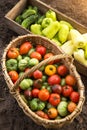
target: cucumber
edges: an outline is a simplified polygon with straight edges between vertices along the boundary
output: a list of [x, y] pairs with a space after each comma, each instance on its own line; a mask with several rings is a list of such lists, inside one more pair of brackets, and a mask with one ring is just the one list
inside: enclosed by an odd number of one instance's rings
[[27, 18], [24, 20], [23, 21], [21, 25], [21, 26], [25, 28], [29, 28], [29, 27], [32, 23], [36, 23], [34, 22], [38, 19], [38, 15], [36, 14], [37, 15], [32, 15]]
[[32, 9], [28, 9], [22, 14], [22, 18], [25, 19], [28, 17], [37, 13], [36, 10]]

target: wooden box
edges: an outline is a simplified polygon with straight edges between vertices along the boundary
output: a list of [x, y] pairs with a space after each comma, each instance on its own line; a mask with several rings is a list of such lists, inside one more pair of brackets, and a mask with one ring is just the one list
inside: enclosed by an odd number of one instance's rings
[[[87, 27], [84, 26], [71, 18], [65, 15], [59, 11], [44, 3], [39, 0], [20, 0], [5, 16], [5, 18], [6, 22], [10, 29], [11, 29], [20, 35], [22, 35], [26, 34], [31, 33], [30, 31], [24, 28], [13, 20], [25, 9], [27, 5], [37, 6], [39, 9], [43, 14], [48, 10], [50, 9], [56, 12], [58, 20], [66, 20], [66, 21], [71, 23], [73, 27], [82, 33], [86, 33], [87, 31]], [[74, 63], [76, 67], [78, 72], [86, 76], [87, 76], [87, 67], [76, 61], [74, 61]], [[61, 51], [62, 53], [62, 50]]]

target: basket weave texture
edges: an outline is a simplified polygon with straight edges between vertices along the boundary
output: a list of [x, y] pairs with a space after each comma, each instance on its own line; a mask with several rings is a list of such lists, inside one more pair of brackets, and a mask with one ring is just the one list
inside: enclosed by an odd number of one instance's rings
[[[33, 35], [27, 34], [29, 35], [20, 36], [15, 39], [11, 41], [5, 49], [2, 58], [2, 68], [5, 80], [7, 84], [11, 94], [12, 94], [17, 101], [19, 105], [23, 110], [26, 115], [28, 116], [35, 122], [39, 125], [41, 125], [45, 127], [46, 128], [57, 128], [67, 124], [71, 123], [76, 116], [82, 111], [83, 104], [85, 99], [84, 94], [84, 86], [81, 80], [81, 78], [77, 71], [76, 72], [76, 68], [73, 64], [73, 62], [72, 57], [71, 57], [67, 55], [62, 53], [61, 49], [58, 47], [51, 41], [46, 38], [39, 36]], [[77, 106], [75, 110], [69, 115], [61, 119], [57, 120], [50, 120], [44, 119], [36, 115], [23, 100], [20, 95], [20, 94], [17, 90], [18, 87], [21, 81], [25, 78], [30, 74], [44, 65], [50, 63], [48, 62], [56, 60], [58, 59], [62, 59], [62, 62], [68, 67], [70, 74], [71, 74], [76, 77], [77, 82], [78, 90], [80, 94], [80, 98]], [[40, 44], [44, 46], [48, 49], [53, 53], [56, 55], [51, 58], [49, 58], [41, 62], [37, 65], [33, 67], [27, 72], [22, 75], [17, 81], [14, 85], [10, 78], [7, 72], [6, 65], [6, 55], [8, 50], [12, 47], [16, 47], [20, 45], [25, 41], [29, 41], [34, 45]]]

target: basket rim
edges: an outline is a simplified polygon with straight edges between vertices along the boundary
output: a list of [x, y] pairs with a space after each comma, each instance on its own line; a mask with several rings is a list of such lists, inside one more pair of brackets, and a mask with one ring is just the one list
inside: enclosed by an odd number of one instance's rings
[[[81, 87], [77, 88], [79, 89], [80, 97], [79, 101], [75, 110], [75, 111], [72, 112], [72, 113], [65, 117], [61, 119], [57, 120], [50, 120], [44, 119], [35, 114], [36, 113], [32, 111], [29, 107], [22, 99], [19, 94], [19, 96], [18, 95], [18, 91], [16, 89], [15, 94], [13, 94], [14, 97], [17, 101], [19, 105], [28, 116], [30, 115], [26, 113], [26, 110], [23, 109], [23, 105], [22, 107], [17, 99], [17, 95], [18, 96], [20, 100], [20, 102], [23, 102], [24, 106], [26, 106], [28, 108], [28, 112], [32, 114], [31, 115], [34, 116], [32, 117], [41, 121], [39, 122], [43, 121], [41, 122], [48, 124], [46, 123], [50, 124], [49, 123], [53, 124], [55, 121], [55, 124], [59, 124], [67, 121], [68, 122], [72, 121], [82, 110], [82, 108], [85, 98], [84, 93], [84, 89], [85, 89], [84, 85], [81, 80], [81, 78], [77, 71], [75, 70], [77, 69], [73, 70], [76, 75], [78, 78], [78, 85], [81, 84]], [[19, 39], [27, 37], [36, 37], [44, 39], [55, 45], [57, 47], [52, 41], [47, 38], [46, 38], [42, 36], [30, 34], [26, 34], [28, 35], [19, 36], [10, 42], [4, 50], [4, 51], [1, 62], [3, 74], [8, 85], [9, 89], [10, 89], [9, 85], [13, 85], [12, 86], [14, 85], [11, 80], [9, 76], [8, 75], [5, 64], [6, 59], [6, 55], [8, 50], [15, 42], [16, 41]], [[72, 63], [71, 66], [72, 64], [72, 68], [75, 67]]]

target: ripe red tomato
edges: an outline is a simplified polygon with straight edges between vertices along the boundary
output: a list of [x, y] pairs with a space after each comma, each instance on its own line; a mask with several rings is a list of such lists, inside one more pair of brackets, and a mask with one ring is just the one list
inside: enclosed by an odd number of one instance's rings
[[56, 93], [52, 93], [51, 95], [50, 93], [49, 102], [50, 104], [54, 106], [57, 106], [60, 102], [60, 95]]
[[18, 57], [19, 53], [18, 49], [14, 47], [13, 47], [9, 49], [7, 53], [7, 57], [10, 58], [14, 59]]
[[65, 81], [67, 85], [75, 86], [74, 85], [76, 84], [76, 80], [74, 76], [70, 75], [68, 75], [65, 77]]
[[23, 54], [27, 54], [28, 52], [32, 47], [31, 43], [29, 42], [25, 42], [20, 46], [19, 51], [21, 55]]
[[66, 85], [64, 87], [63, 85], [62, 92], [63, 96], [68, 97], [69, 97], [73, 90], [72, 86]]
[[58, 65], [57, 71], [60, 76], [65, 76], [68, 72], [68, 68], [64, 65], [60, 65], [59, 67]]
[[48, 90], [44, 88], [45, 89], [41, 89], [38, 94], [39, 99], [43, 101], [47, 101], [49, 98], [50, 94]]
[[77, 103], [79, 100], [80, 94], [78, 92], [74, 91], [73, 91], [70, 96], [71, 101], [75, 103]]
[[37, 70], [33, 72], [33, 77], [36, 79], [41, 79], [43, 75], [41, 71], [39, 70]]
[[38, 116], [43, 117], [41, 118], [49, 119], [48, 115], [44, 112], [40, 110], [39, 110], [35, 112]]
[[[46, 53], [44, 56], [44, 60], [50, 57], [54, 56], [54, 54], [52, 53]], [[53, 64], [55, 62], [53, 61], [52, 61], [48, 64]]]
[[34, 88], [31, 92], [33, 97], [38, 97], [39, 92], [40, 90], [36, 88]]
[[31, 58], [35, 58], [39, 60], [43, 59], [42, 58], [41, 54], [35, 51], [31, 53], [30, 56]]
[[50, 85], [59, 84], [60, 84], [61, 80], [60, 76], [56, 74], [53, 75], [48, 78], [48, 82]]
[[17, 72], [15, 71], [9, 71], [9, 73], [8, 74], [13, 82], [16, 82], [19, 76]]
[[46, 48], [45, 47], [41, 45], [37, 45], [36, 47], [36, 51], [42, 55], [43, 57], [46, 53]]

